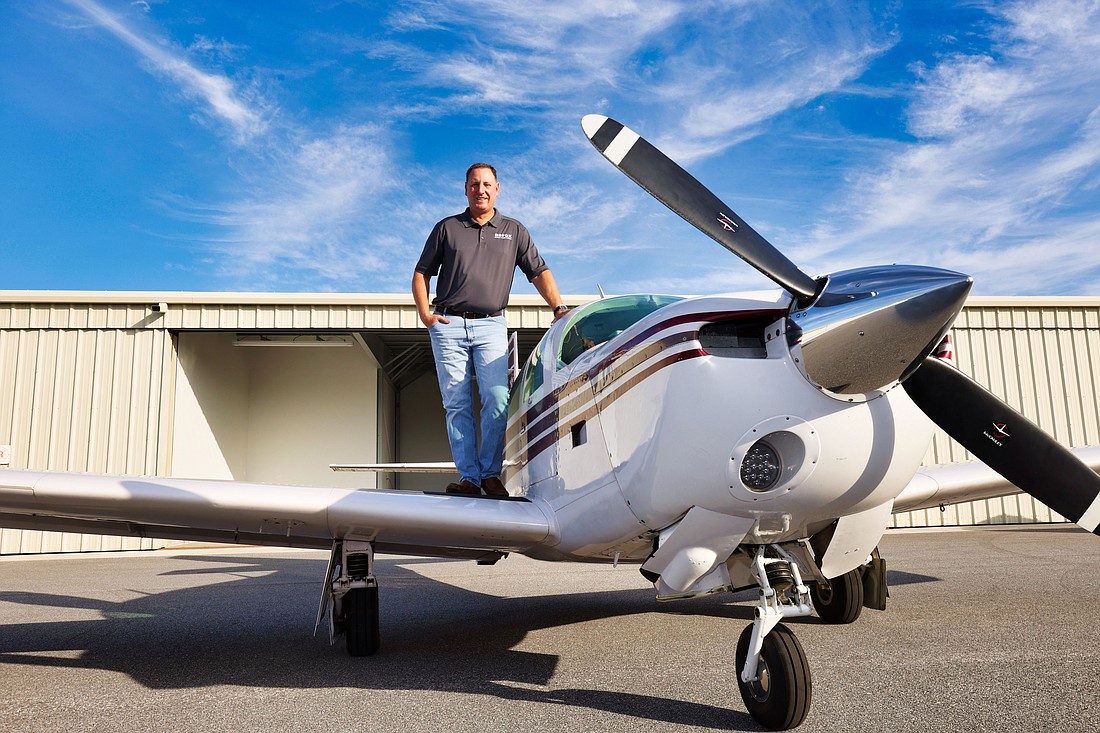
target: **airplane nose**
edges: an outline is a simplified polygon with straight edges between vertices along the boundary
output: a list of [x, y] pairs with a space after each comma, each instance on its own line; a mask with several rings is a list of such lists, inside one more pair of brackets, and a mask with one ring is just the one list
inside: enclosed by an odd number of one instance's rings
[[791, 313], [788, 334], [801, 367], [812, 383], [839, 398], [854, 400], [856, 395], [865, 395], [905, 378], [924, 360], [954, 322], [972, 285], [972, 279], [964, 274], [944, 269], [905, 265], [894, 265], [849, 270], [830, 275], [825, 289], [811, 307]]

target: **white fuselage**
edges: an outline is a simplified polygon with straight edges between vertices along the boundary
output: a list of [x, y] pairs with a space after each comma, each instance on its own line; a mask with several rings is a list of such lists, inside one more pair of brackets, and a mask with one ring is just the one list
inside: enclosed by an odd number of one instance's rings
[[[513, 466], [506, 477], [512, 490], [549, 505], [557, 519], [561, 539], [555, 547], [536, 547], [532, 554], [549, 559], [640, 560], [652, 553], [654, 534], [676, 522], [693, 506], [755, 523], [746, 541], [779, 542], [804, 537], [830, 520], [886, 504], [905, 488], [925, 453], [934, 427], [898, 388], [858, 401], [841, 400], [812, 385], [801, 369], [786, 337], [787, 298], [710, 296], [677, 301], [652, 311], [605, 342], [589, 347], [564, 365], [560, 356], [573, 328], [599, 315], [581, 309], [552, 328], [527, 364], [512, 399], [506, 457]], [[763, 490], [752, 490], [739, 474], [748, 448], [764, 437], [780, 456], [782, 467], [777, 482]], [[711, 348], [700, 340], [701, 327], [714, 323], [747, 323], [746, 333], [760, 332], [760, 348]], [[585, 307], [611, 309], [616, 298]]]

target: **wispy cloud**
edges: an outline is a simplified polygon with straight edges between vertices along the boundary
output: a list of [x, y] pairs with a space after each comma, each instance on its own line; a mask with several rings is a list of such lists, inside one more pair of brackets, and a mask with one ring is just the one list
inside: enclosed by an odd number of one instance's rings
[[992, 52], [949, 55], [931, 67], [918, 67], [909, 110], [909, 128], [918, 141], [896, 146], [880, 167], [857, 174], [846, 204], [806, 242], [807, 248], [827, 252], [820, 261], [829, 264], [854, 257], [863, 260], [891, 258], [929, 262], [974, 273], [977, 277], [976, 292], [1018, 293], [1076, 292], [1082, 281], [1095, 283], [1100, 277], [1096, 256], [1097, 177], [1100, 172], [1100, 53], [1100, 10], [1097, 3], [1049, 0], [990, 6], [995, 21]]
[[[760, 133], [772, 119], [852, 83], [895, 39], [849, 3], [793, 4], [773, 13], [772, 2], [668, 2], [661, 5], [580, 0], [526, 3], [423, 0], [404, 4], [385, 18], [394, 35], [364, 52], [394, 60], [409, 75], [416, 113], [441, 117], [484, 114], [494, 126], [526, 126], [537, 142], [536, 148], [508, 160], [509, 169], [521, 176], [523, 190], [509, 189], [501, 200], [521, 213], [549, 253], [579, 265], [575, 270], [587, 273], [586, 265], [602, 253], [649, 248], [655, 241], [643, 222], [657, 204], [643, 196], [615, 197], [562, 173], [575, 169], [607, 171], [586, 145], [577, 142], [579, 116], [601, 110], [631, 124], [684, 165], [711, 158]], [[424, 53], [436, 33], [447, 33], [446, 49]], [[577, 229], [563, 230], [554, 224], [566, 211]], [[577, 232], [585, 232], [583, 246], [577, 246]]]
[[339, 128], [326, 137], [303, 140], [282, 159], [263, 171], [263, 178], [249, 178], [249, 196], [214, 205], [176, 200], [172, 204], [197, 223], [215, 226], [221, 233], [207, 242], [226, 255], [221, 270], [228, 277], [256, 276], [269, 284], [315, 285], [318, 279], [339, 282], [356, 278], [361, 272], [381, 270], [391, 253], [383, 252], [382, 239], [368, 236], [371, 214], [380, 215], [386, 210], [388, 197], [379, 195], [382, 188], [389, 194], [407, 195], [407, 191], [393, 191], [394, 182], [384, 173], [389, 168], [386, 150], [375, 142], [379, 131], [369, 126]]
[[[502, 209], [524, 219], [567, 283], [619, 277], [621, 283], [695, 292], [761, 286], [760, 275], [707, 242], [617, 175], [585, 143], [576, 123], [584, 112], [600, 111], [627, 122], [717, 190], [731, 185], [736, 209], [751, 195], [750, 224], [775, 239], [789, 257], [813, 274], [882, 261], [915, 261], [973, 271], [980, 292], [1048, 292], [1100, 280], [1092, 249], [1100, 165], [1100, 14], [1095, 1], [1035, 0], [987, 5], [988, 21], [967, 28], [989, 36], [964, 45], [942, 40], [899, 75], [898, 53], [907, 25], [895, 25], [888, 9], [837, 0], [643, 3], [618, 0], [409, 0], [385, 8], [376, 24], [342, 34], [332, 26], [304, 29], [301, 40], [326, 50], [280, 75], [266, 71], [246, 43], [213, 27], [180, 41], [156, 24], [157, 6], [111, 12], [98, 0], [65, 0], [87, 20], [133, 50], [143, 65], [192, 106], [195, 118], [222, 132], [236, 182], [204, 201], [170, 196], [176, 214], [195, 224], [194, 240], [216, 253], [221, 274], [243, 280], [249, 267], [268, 273], [262, 287], [401, 289], [431, 222], [462, 205], [445, 163], [420, 158], [414, 131], [425, 123], [448, 128], [453, 139], [497, 137], [504, 170]], [[885, 100], [905, 111], [905, 134], [849, 132], [832, 110], [856, 98]], [[332, 96], [321, 110], [295, 99], [289, 79], [309, 78], [323, 67], [344, 73], [322, 78]], [[668, 263], [645, 270], [619, 253], [643, 250]], [[400, 234], [376, 224], [379, 216], [398, 212], [403, 220]], [[769, 191], [767, 182], [787, 176], [799, 192]], [[1059, 253], [1043, 267], [1034, 252]], [[689, 257], [676, 248], [680, 241], [691, 242]]]
[[230, 57], [240, 48], [222, 39], [216, 42], [198, 34], [186, 52], [155, 31], [127, 23], [92, 0], [66, 0], [139, 54], [155, 74], [161, 75], [231, 132], [238, 183], [236, 191], [219, 200], [197, 200], [167, 193], [158, 197], [174, 217], [200, 226], [191, 239], [216, 256], [210, 260], [222, 279], [251, 288], [326, 289], [337, 283], [356, 290], [365, 274], [383, 271], [394, 259], [384, 249], [401, 244], [388, 235], [371, 235], [370, 219], [388, 206], [400, 208], [394, 197], [408, 197], [409, 191], [384, 173], [389, 167], [389, 153], [382, 142], [388, 136], [375, 125], [318, 122], [310, 126], [277, 114], [277, 110], [257, 93], [242, 93], [228, 75], [200, 68], [186, 54], [200, 54], [213, 62]]
[[239, 140], [248, 140], [263, 132], [267, 125], [266, 118], [271, 111], [257, 95], [244, 92], [227, 76], [202, 70], [186, 59], [183, 53], [162, 42], [158, 43], [151, 40], [117, 15], [92, 0], [65, 0], [83, 13], [98, 26], [109, 32], [136, 52], [155, 72], [171, 79], [185, 95], [201, 101], [206, 111], [222, 122], [227, 123]]

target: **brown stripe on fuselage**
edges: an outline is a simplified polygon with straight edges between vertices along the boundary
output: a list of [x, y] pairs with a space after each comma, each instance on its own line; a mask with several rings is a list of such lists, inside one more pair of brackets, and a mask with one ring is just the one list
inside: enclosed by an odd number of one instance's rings
[[[572, 379], [553, 393], [558, 397], [556, 410], [550, 409], [527, 428], [528, 435], [538, 436], [553, 425], [560, 417], [569, 416], [582, 405], [623, 375], [667, 348], [691, 340], [693, 332], [686, 332], [650, 342], [613, 366], [601, 371], [599, 367], [590, 369]], [[592, 389], [587, 388], [595, 376], [596, 380]]]
[[[750, 318], [770, 313], [779, 319], [786, 311], [778, 309], [761, 309], [752, 311], [729, 311], [683, 314], [649, 326], [591, 367], [551, 392], [511, 423], [506, 433], [506, 443], [510, 446], [517, 438], [537, 436], [557, 423], [560, 418], [569, 415], [586, 402], [596, 397], [592, 407], [574, 417], [574, 421], [590, 418], [657, 371], [678, 362], [709, 355], [700, 348], [686, 350], [655, 362], [620, 384], [621, 378], [640, 364], [669, 348], [698, 339], [699, 329], [673, 334], [650, 342], [638, 351], [633, 349], [656, 333], [685, 323]], [[519, 465], [524, 465], [569, 432], [569, 426], [558, 424], [556, 429], [516, 449]], [[591, 381], [594, 390], [584, 389]]]

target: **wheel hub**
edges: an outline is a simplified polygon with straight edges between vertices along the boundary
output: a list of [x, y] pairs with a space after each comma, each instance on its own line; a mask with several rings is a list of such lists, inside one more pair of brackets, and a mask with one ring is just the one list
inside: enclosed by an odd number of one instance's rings
[[770, 672], [767, 664], [765, 660], [761, 658], [758, 665], [757, 674], [757, 679], [748, 682], [747, 687], [754, 700], [761, 703], [766, 702], [769, 696], [771, 687]]

